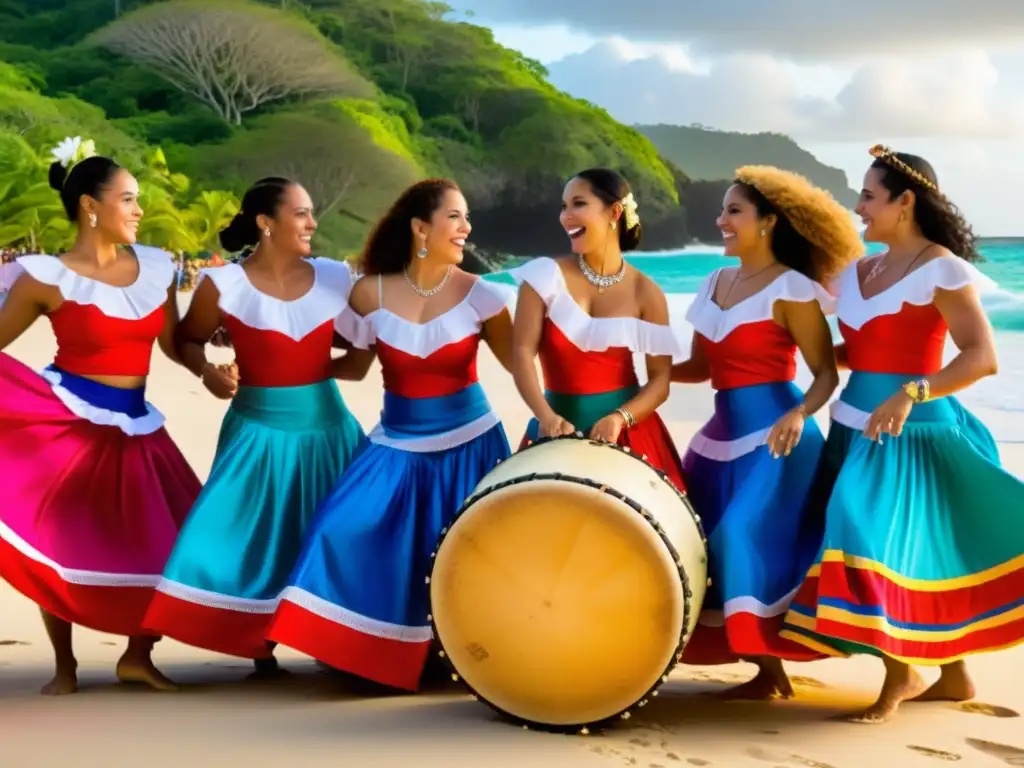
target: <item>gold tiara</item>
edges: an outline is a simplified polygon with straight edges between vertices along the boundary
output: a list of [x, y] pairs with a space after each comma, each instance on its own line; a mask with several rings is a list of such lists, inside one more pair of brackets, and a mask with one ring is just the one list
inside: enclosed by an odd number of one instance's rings
[[876, 144], [869, 151], [871, 156], [882, 161], [910, 178], [922, 186], [941, 194], [938, 185], [900, 159], [892, 149], [880, 144]]

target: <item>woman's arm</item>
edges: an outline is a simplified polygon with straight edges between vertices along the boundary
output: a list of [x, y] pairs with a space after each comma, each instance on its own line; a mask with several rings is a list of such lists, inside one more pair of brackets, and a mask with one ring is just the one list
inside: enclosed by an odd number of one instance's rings
[[541, 296], [527, 283], [523, 283], [519, 289], [513, 327], [512, 355], [512, 373], [518, 391], [525, 402], [540, 423], [542, 432], [547, 424], [553, 424], [558, 420], [558, 416], [550, 406], [543, 394], [537, 374], [536, 360], [540, 345], [546, 308]]
[[0, 308], [0, 352], [6, 348], [28, 330], [37, 319], [53, 308], [55, 288], [38, 282], [28, 274], [22, 274], [15, 282]]
[[934, 302], [949, 328], [950, 334], [959, 351], [958, 355], [936, 374], [927, 377], [931, 397], [939, 397], [955, 393], [988, 376], [998, 373], [998, 363], [992, 327], [983, 309], [977, 292], [972, 285], [955, 290], [936, 289]]
[[205, 351], [206, 344], [224, 321], [219, 306], [219, 291], [211, 279], [202, 280], [194, 292], [189, 308], [185, 316], [178, 324], [175, 336], [175, 346], [180, 363], [203, 381], [204, 386], [216, 397], [229, 400], [237, 390], [237, 381], [232, 375], [207, 361]]
[[158, 339], [159, 346], [163, 352], [171, 361], [181, 364], [175, 342], [175, 336], [180, 320], [177, 301], [177, 282], [176, 279], [168, 289], [168, 297], [164, 306], [164, 326]]
[[849, 369], [849, 363], [847, 355], [847, 351], [845, 343], [841, 343], [834, 346], [834, 356], [837, 369]]
[[482, 337], [489, 347], [501, 365], [510, 373], [514, 373], [513, 348], [513, 341], [514, 329], [510, 313], [507, 308], [485, 322], [482, 329]]
[[690, 358], [671, 367], [671, 382], [676, 383], [688, 383], [692, 384], [701, 383], [710, 380], [710, 365], [703, 345], [700, 341], [698, 333], [694, 332], [691, 344]]
[[332, 360], [331, 369], [332, 378], [348, 381], [362, 381], [366, 376], [376, 357], [375, 349], [362, 349], [355, 347], [346, 339], [336, 332], [334, 348], [345, 350], [345, 354]]
[[[645, 355], [648, 381], [634, 397], [622, 406], [634, 419], [638, 423], [654, 413], [668, 398], [672, 376], [672, 357], [668, 355]], [[657, 325], [669, 326], [669, 314], [667, 302], [664, 294], [656, 284], [644, 277], [640, 292], [641, 320]]]
[[814, 301], [806, 302], [778, 301], [776, 306], [785, 326], [794, 340], [814, 378], [811, 386], [807, 389], [802, 406], [804, 415], [812, 415], [827, 404], [839, 383], [839, 378], [830, 329], [818, 303]]

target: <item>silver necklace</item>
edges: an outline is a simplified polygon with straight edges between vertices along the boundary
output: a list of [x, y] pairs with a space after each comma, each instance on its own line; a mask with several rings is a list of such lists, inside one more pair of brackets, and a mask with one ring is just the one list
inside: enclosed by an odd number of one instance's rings
[[449, 265], [443, 277], [438, 284], [433, 287], [428, 289], [424, 289], [417, 285], [412, 279], [409, 274], [408, 267], [404, 272], [405, 279], [409, 285], [416, 293], [422, 297], [427, 298], [437, 294], [446, 286], [452, 272], [452, 267]]
[[615, 273], [610, 275], [603, 275], [599, 274], [592, 269], [586, 261], [583, 255], [579, 255], [579, 266], [583, 275], [590, 283], [598, 288], [598, 292], [602, 293], [607, 289], [621, 282], [625, 275], [626, 271], [626, 263], [624, 259], [619, 270]]

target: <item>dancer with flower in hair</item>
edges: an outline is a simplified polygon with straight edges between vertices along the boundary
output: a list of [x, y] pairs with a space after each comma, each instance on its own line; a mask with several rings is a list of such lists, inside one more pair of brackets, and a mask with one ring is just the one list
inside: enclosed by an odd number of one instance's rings
[[269, 633], [269, 638], [308, 654], [333, 667], [394, 688], [417, 690], [432, 640], [428, 617], [429, 591], [425, 581], [438, 536], [482, 477], [510, 453], [506, 435], [477, 378], [477, 355], [481, 340], [487, 343], [503, 365], [510, 367], [511, 320], [501, 288], [459, 269], [471, 229], [466, 201], [453, 181], [429, 178], [406, 190], [372, 230], [359, 265], [365, 275], [353, 288], [350, 306], [338, 317], [337, 330], [370, 360], [380, 359], [385, 391], [380, 423], [369, 435], [370, 446], [351, 465], [320, 509]]
[[[213, 393], [232, 402], [224, 419], [211, 474], [178, 539], [145, 620], [146, 628], [189, 644], [254, 660], [258, 674], [271, 674], [278, 665], [265, 639], [277, 602], [300, 553], [303, 539], [317, 507], [365, 444], [363, 431], [343, 402], [333, 378], [360, 378], [370, 363], [350, 355], [332, 360], [335, 318], [347, 311], [353, 276], [345, 263], [310, 256], [317, 224], [311, 199], [304, 188], [288, 179], [272, 177], [259, 180], [243, 196], [240, 212], [219, 236], [225, 249], [246, 252], [244, 260], [203, 270], [191, 304], [177, 334], [182, 362], [194, 373], [217, 382]], [[236, 355], [237, 381], [207, 363], [204, 348], [220, 327], [226, 329]]]
[[17, 260], [20, 273], [0, 311], [0, 350], [18, 338], [42, 315], [50, 320], [58, 346], [56, 359], [39, 375], [0, 351], [0, 466], [4, 467], [3, 503], [0, 507], [0, 575], [39, 606], [55, 654], [56, 674], [43, 689], [44, 694], [66, 694], [77, 690], [77, 665], [72, 646], [72, 624], [129, 637], [128, 648], [117, 664], [117, 676], [123, 682], [141, 682], [163, 691], [175, 687], [153, 666], [150, 656], [155, 639], [142, 630], [143, 617], [180, 527], [202, 486], [163, 427], [164, 417], [144, 399], [154, 342], [174, 361], [178, 358], [172, 341], [178, 319], [172, 258], [159, 249], [134, 244], [142, 212], [137, 181], [114, 161], [94, 154], [93, 144], [76, 138], [59, 145], [49, 178], [78, 234], [72, 247], [61, 256], [29, 255]]
[[[940, 189], [933, 167], [921, 157], [875, 146], [856, 211], [866, 224], [865, 240], [886, 244], [887, 251], [852, 264], [838, 277], [836, 313], [844, 343], [836, 349], [839, 362], [852, 373], [832, 411], [832, 423], [822, 462], [822, 486], [829, 492], [822, 549], [787, 615], [784, 635], [811, 648], [837, 654], [867, 653], [882, 657], [887, 674], [876, 703], [850, 719], [872, 724], [889, 720], [904, 700], [967, 700], [975, 694], [964, 660], [968, 655], [1007, 648], [1024, 642], [1024, 484], [1001, 467], [997, 447], [989, 431], [952, 396], [998, 369], [993, 334], [977, 292], [988, 281], [970, 263], [979, 259], [972, 229]], [[926, 688], [913, 665], [940, 666], [942, 675], [934, 686]], [[946, 336], [951, 336], [960, 353], [943, 365]]]
[[[821, 543], [822, 525], [812, 489], [825, 438], [811, 416], [827, 404], [839, 381], [826, 314], [832, 311], [833, 299], [822, 286], [862, 253], [863, 245], [846, 210], [828, 194], [798, 175], [765, 165], [738, 168], [733, 185], [727, 190], [718, 222], [725, 246], [724, 254], [738, 258], [738, 267], [718, 269], [706, 279], [686, 315], [694, 330], [690, 359], [673, 367], [673, 381], [688, 383], [709, 381], [716, 391], [714, 416], [692, 439], [683, 465], [691, 499], [702, 518], [708, 538], [710, 583], [698, 625], [684, 652], [683, 662], [702, 665], [750, 660], [760, 669], [755, 679], [726, 693], [731, 698], [787, 698], [794, 694], [781, 660], [811, 660], [822, 654], [779, 637], [785, 613]], [[794, 386], [798, 349], [814, 377], [806, 393]]]
[[[520, 286], [515, 317], [514, 371], [517, 388], [534, 415], [522, 444], [547, 436], [568, 435], [578, 431], [595, 438], [629, 447], [663, 472], [681, 490], [684, 486], [678, 455], [667, 429], [655, 410], [665, 402], [669, 392], [672, 358], [681, 351], [670, 327], [667, 300], [656, 283], [626, 263], [623, 254], [638, 248], [643, 234], [635, 199], [623, 176], [609, 169], [588, 169], [571, 178], [563, 192], [561, 223], [569, 238], [574, 258], [535, 258], [511, 272]], [[633, 355], [644, 356], [647, 383], [640, 385]], [[534, 366], [539, 355], [545, 386], [542, 391]]]

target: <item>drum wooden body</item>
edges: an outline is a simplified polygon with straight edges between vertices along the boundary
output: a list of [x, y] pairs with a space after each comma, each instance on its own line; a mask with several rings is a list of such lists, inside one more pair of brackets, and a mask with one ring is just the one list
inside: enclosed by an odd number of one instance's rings
[[540, 440], [498, 465], [479, 484], [439, 541], [430, 578], [433, 629], [449, 662], [478, 698], [522, 722], [552, 729], [585, 729], [614, 717], [628, 718], [631, 708], [645, 705], [675, 665], [696, 624], [707, 583], [707, 544], [697, 515], [684, 495], [646, 461], [617, 446], [574, 437]]

